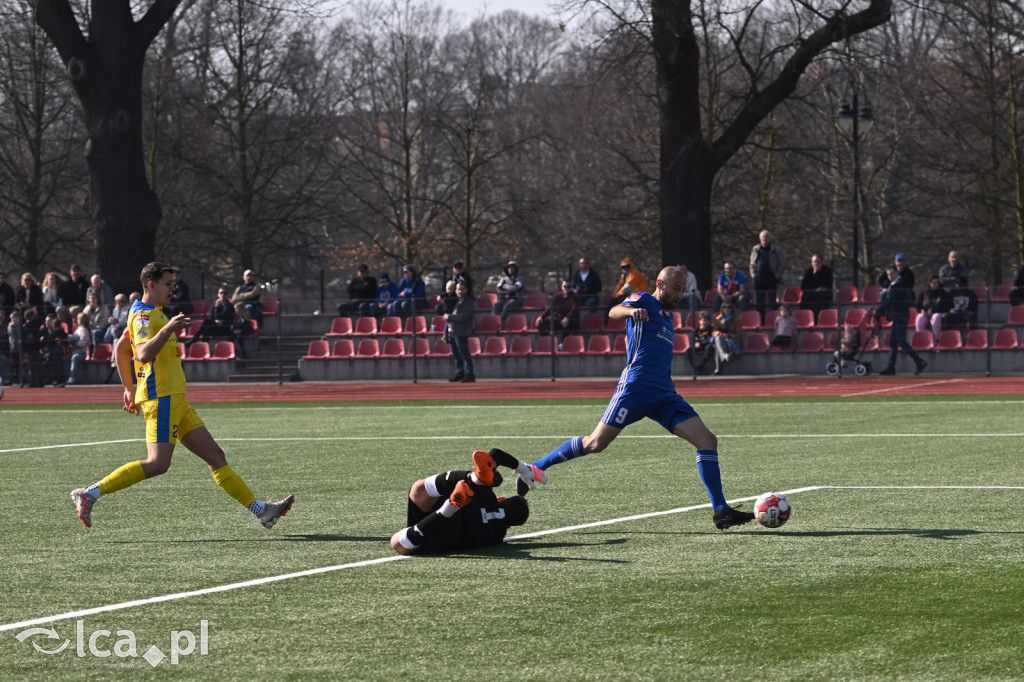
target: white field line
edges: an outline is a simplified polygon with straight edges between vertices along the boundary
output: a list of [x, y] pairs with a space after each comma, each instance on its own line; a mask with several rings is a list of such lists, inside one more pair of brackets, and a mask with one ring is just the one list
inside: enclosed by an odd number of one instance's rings
[[[59, 621], [177, 600], [269, 584], [282, 581], [413, 558], [413, 556], [393, 555], [386, 557], [271, 576], [195, 590], [175, 593], [73, 611], [0, 625], [0, 632], [22, 629]], [[506, 539], [506, 541], [515, 541], [584, 529], [708, 508], [711, 504], [698, 505], [611, 519], [518, 535]], [[1006, 486], [810, 486], [780, 491], [787, 495], [826, 489], [879, 489], [902, 490], [908, 489], [921, 490], [946, 489], [993, 489], [1024, 490], [1024, 487]], [[736, 502], [754, 500], [757, 496], [750, 496], [729, 501]]]
[[928, 386], [943, 385], [965, 381], [965, 378], [954, 378], [956, 379], [940, 380], [923, 383], [911, 384], [860, 392], [844, 394], [840, 397], [846, 398], [880, 394], [885, 393], [895, 393], [901, 391], [915, 389]]
[[[458, 441], [473, 440], [485, 441], [508, 440], [565, 440], [565, 434], [553, 435], [526, 435], [520, 436], [496, 435], [463, 436], [439, 434], [416, 436], [347, 436], [325, 437], [272, 437], [216, 438], [220, 442], [330, 442], [391, 440], [396, 441], [421, 441], [426, 439]], [[1024, 437], [1024, 432], [994, 433], [976, 433], [956, 432], [952, 433], [866, 433], [838, 434], [832, 433], [816, 434], [719, 434], [717, 438], [732, 439], [819, 439], [856, 438], [1011, 438]], [[0, 454], [69, 448], [143, 442], [142, 438], [93, 442], [73, 443], [5, 449], [0, 450]], [[667, 434], [621, 435], [616, 440], [676, 439], [675, 435]]]

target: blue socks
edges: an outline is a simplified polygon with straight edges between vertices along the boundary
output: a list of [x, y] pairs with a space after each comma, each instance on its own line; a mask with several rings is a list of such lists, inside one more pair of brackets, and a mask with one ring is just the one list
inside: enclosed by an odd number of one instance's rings
[[533, 463], [537, 467], [544, 470], [555, 464], [564, 462], [585, 455], [582, 444], [583, 437], [576, 437], [566, 441], [557, 448]]
[[717, 450], [699, 450], [696, 454], [698, 473], [707, 490], [713, 508], [717, 510], [729, 508], [722, 490], [721, 477]]

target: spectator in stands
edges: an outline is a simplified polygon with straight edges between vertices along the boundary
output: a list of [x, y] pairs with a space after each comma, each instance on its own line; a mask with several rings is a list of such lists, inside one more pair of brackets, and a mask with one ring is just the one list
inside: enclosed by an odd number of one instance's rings
[[948, 262], [941, 267], [938, 274], [940, 284], [946, 291], [951, 292], [957, 286], [956, 281], [959, 278], [968, 279], [968, 267], [961, 261], [957, 251], [953, 250], [948, 253]]
[[514, 260], [510, 260], [505, 267], [496, 287], [498, 298], [493, 307], [493, 314], [500, 315], [503, 326], [509, 314], [518, 310], [522, 307], [522, 298], [525, 292], [525, 281], [519, 273], [518, 263]]
[[0, 311], [4, 312], [9, 316], [14, 309], [17, 301], [15, 292], [11, 285], [6, 282], [6, 274], [0, 269]]
[[397, 285], [391, 281], [388, 273], [383, 272], [378, 279], [378, 285], [375, 304], [373, 310], [374, 314], [379, 318], [387, 313], [389, 305], [397, 299], [399, 291]]
[[648, 292], [649, 288], [648, 283], [645, 277], [634, 265], [631, 259], [627, 257], [622, 259], [620, 263], [620, 276], [617, 282], [613, 296], [610, 302], [609, 308], [616, 306], [624, 300], [630, 295], [636, 293]]
[[64, 330], [56, 315], [51, 313], [46, 316], [44, 329], [40, 341], [40, 345], [42, 353], [42, 365], [44, 369], [44, 383], [51, 382], [54, 387], [63, 387], [68, 372], [69, 350], [68, 334]]
[[698, 313], [693, 335], [693, 343], [689, 349], [690, 361], [697, 371], [702, 371], [707, 363], [716, 352], [712, 319], [708, 311], [703, 310]]
[[71, 358], [68, 377], [66, 381], [67, 384], [74, 384], [77, 380], [77, 369], [86, 359], [90, 346], [92, 335], [89, 326], [89, 317], [84, 311], [77, 316], [77, 326], [73, 334], [69, 337]]
[[388, 315], [406, 317], [415, 314], [427, 306], [424, 281], [417, 275], [414, 265], [406, 265], [403, 269], [403, 278], [397, 283], [398, 295], [388, 306]]
[[123, 294], [115, 294], [115, 307], [108, 320], [109, 323], [102, 342], [112, 344], [123, 334], [127, 324], [127, 320], [131, 305], [129, 301], [129, 297]]
[[439, 301], [435, 307], [435, 313], [442, 316], [446, 314], [451, 313], [458, 299], [456, 291], [457, 284], [455, 280], [449, 280], [445, 286], [445, 291], [439, 297]]
[[38, 315], [43, 309], [43, 293], [33, 274], [25, 272], [21, 278], [21, 284], [16, 290], [15, 295], [18, 305], [24, 309], [34, 309]]
[[11, 348], [8, 327], [9, 322], [8, 317], [8, 312], [4, 308], [0, 307], [0, 387], [6, 385], [10, 385], [11, 381], [8, 377], [7, 370], [7, 366], [10, 362], [10, 350]]
[[100, 300], [98, 295], [95, 290], [91, 290], [88, 294], [88, 304], [82, 312], [89, 318], [89, 326], [92, 335], [91, 340], [92, 346], [102, 343], [109, 325], [110, 313], [105, 306]]
[[[203, 319], [194, 336], [186, 345], [190, 347], [192, 343], [199, 341], [209, 342], [212, 337], [221, 337], [226, 338], [232, 336], [232, 328], [236, 315], [235, 305], [227, 296], [228, 292], [225, 287], [218, 287], [217, 298], [213, 305], [207, 318]], [[246, 304], [239, 301], [244, 309]]]
[[775, 335], [771, 342], [771, 346], [786, 350], [792, 347], [794, 338], [797, 330], [797, 320], [792, 314], [788, 305], [783, 304], [779, 307], [777, 316], [774, 323], [774, 327]]
[[1019, 305], [1024, 303], [1024, 265], [1021, 265], [1018, 271], [1015, 279], [1013, 283], [1014, 287], [1011, 291], [1009, 296], [1011, 305]]
[[231, 326], [231, 333], [232, 339], [236, 347], [236, 354], [243, 359], [249, 358], [244, 339], [257, 331], [253, 328], [252, 319], [248, 316], [248, 312], [243, 302], [237, 302], [233, 304], [234, 308], [234, 321]]
[[876, 318], [884, 315], [892, 322], [889, 339], [889, 356], [887, 368], [879, 375], [894, 375], [898, 349], [902, 348], [916, 364], [915, 375], [921, 373], [928, 363], [917, 355], [907, 340], [906, 331], [909, 320], [909, 309], [913, 300], [913, 290], [903, 284], [896, 265], [889, 265], [885, 274], [886, 280], [889, 284], [878, 306], [871, 310], [867, 319], [870, 324]]
[[719, 311], [715, 316], [713, 322], [714, 338], [716, 350], [716, 360], [714, 374], [719, 376], [723, 364], [728, 362], [731, 358], [741, 352], [739, 343], [742, 336], [742, 329], [739, 318], [739, 314], [732, 302], [724, 302]]
[[60, 290], [64, 282], [62, 277], [58, 273], [50, 271], [44, 276], [42, 288], [43, 296], [43, 308], [47, 314], [55, 312], [57, 308], [63, 305], [60, 295]]
[[89, 287], [89, 283], [83, 275], [82, 270], [78, 264], [72, 264], [69, 270], [69, 279], [64, 282], [60, 290], [60, 297], [64, 306], [71, 307], [76, 305], [84, 307], [87, 302], [87, 292]]
[[[901, 286], [913, 290], [915, 282], [915, 276], [912, 269], [908, 265], [906, 256], [902, 253], [898, 253], [895, 257], [893, 267], [899, 278]], [[889, 276], [888, 268], [878, 276], [877, 283], [881, 289], [888, 289], [894, 280]]]
[[360, 264], [355, 275], [348, 283], [347, 290], [349, 301], [338, 303], [337, 308], [339, 316], [346, 316], [358, 312], [367, 316], [372, 313], [372, 303], [376, 297], [378, 284], [376, 279], [370, 274], [368, 265]]
[[[12, 377], [16, 377], [16, 382], [20, 385], [24, 385], [25, 379], [24, 369], [21, 364], [22, 356], [22, 338], [23, 319], [21, 310], [15, 307], [10, 314], [10, 319], [6, 327], [7, 333], [7, 347], [0, 348], [5, 354], [9, 352], [13, 370]], [[13, 383], [14, 379], [6, 379], [6, 381]]]
[[941, 332], [944, 315], [952, 309], [952, 296], [940, 284], [939, 275], [932, 275], [928, 282], [928, 286], [919, 295], [917, 301], [918, 314], [914, 324], [917, 331], [927, 331], [930, 326], [935, 341], [937, 342]]
[[801, 281], [801, 308], [813, 311], [816, 317], [822, 310], [831, 306], [833, 291], [833, 274], [830, 268], [819, 255], [813, 255], [811, 259], [811, 265], [805, 272]]
[[467, 287], [467, 296], [473, 299], [472, 284], [472, 279], [470, 275], [466, 270], [463, 261], [458, 261], [452, 264], [452, 275], [451, 280], [457, 284], [459, 281], [463, 281]]
[[764, 319], [767, 309], [774, 309], [777, 301], [777, 288], [783, 284], [786, 265], [785, 255], [782, 249], [772, 243], [771, 233], [767, 230], [762, 230], [759, 235], [759, 243], [754, 246], [751, 252], [749, 269], [754, 288], [755, 307]]
[[591, 313], [596, 312], [599, 304], [599, 295], [602, 290], [602, 283], [598, 272], [591, 267], [590, 260], [586, 257], [580, 257], [579, 262], [579, 267], [572, 277], [572, 290], [577, 298], [579, 308], [587, 307]]
[[943, 329], [956, 329], [963, 332], [977, 327], [977, 314], [979, 306], [979, 300], [977, 294], [968, 285], [968, 280], [962, 276], [956, 279], [956, 286], [950, 294], [952, 302], [952, 309], [943, 316]]
[[687, 264], [680, 264], [676, 266], [685, 279], [685, 283], [682, 300], [686, 300], [688, 309], [691, 314], [695, 311], [699, 304], [700, 293], [695, 275], [689, 271]]
[[455, 365], [455, 373], [449, 381], [453, 382], [475, 382], [474, 364], [470, 353], [468, 340], [473, 332], [475, 302], [468, 294], [468, 286], [463, 282], [459, 282], [456, 286], [457, 302], [452, 312], [444, 315], [447, 326], [446, 336], [451, 344], [452, 354]]
[[746, 276], [735, 268], [734, 262], [725, 261], [723, 265], [723, 271], [719, 277], [717, 284], [718, 294], [716, 298], [715, 309], [719, 310], [724, 303], [732, 303], [737, 313], [747, 307], [750, 300], [750, 291]]
[[28, 307], [23, 312], [20, 330], [21, 344], [21, 356], [22, 386], [29, 385], [33, 387], [42, 387], [44, 379], [42, 371], [41, 345], [42, 327], [35, 307]]
[[93, 274], [90, 280], [91, 285], [87, 293], [87, 304], [89, 301], [88, 296], [90, 292], [96, 292], [101, 303], [106, 309], [107, 316], [111, 313], [115, 305], [114, 294], [110, 286], [104, 282], [99, 274]]
[[262, 304], [259, 299], [262, 293], [262, 287], [256, 280], [256, 274], [252, 269], [246, 269], [243, 274], [243, 283], [238, 286], [230, 298], [234, 302], [242, 302], [245, 306], [250, 318], [255, 319], [258, 323], [262, 318]]
[[538, 328], [541, 333], [551, 334], [558, 332], [560, 341], [558, 350], [562, 350], [562, 343], [566, 335], [579, 330], [579, 305], [578, 298], [572, 293], [572, 283], [568, 280], [564, 280], [561, 285], [561, 292], [552, 296], [551, 303], [539, 316]]
[[170, 303], [164, 307], [164, 313], [169, 319], [178, 314], [184, 313], [187, 316], [191, 315], [194, 309], [190, 296], [190, 292], [189, 287], [182, 277], [179, 270], [175, 270], [174, 288], [170, 297]]

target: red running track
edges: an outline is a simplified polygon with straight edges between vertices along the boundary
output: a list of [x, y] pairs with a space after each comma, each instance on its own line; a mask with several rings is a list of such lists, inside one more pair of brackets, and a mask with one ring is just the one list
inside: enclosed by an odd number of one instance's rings
[[[188, 388], [189, 400], [194, 403], [273, 401], [295, 402], [346, 401], [395, 401], [404, 402], [421, 400], [472, 401], [505, 401], [527, 399], [609, 399], [616, 384], [614, 379], [567, 379], [556, 381], [479, 381], [473, 384], [453, 384], [436, 381], [414, 383], [323, 383], [315, 382], [278, 384], [191, 384]], [[741, 377], [692, 380], [688, 378], [676, 378], [676, 387], [686, 399], [742, 397], [844, 397], [914, 395], [982, 395], [1015, 396], [1024, 395], [1024, 377], [973, 377], [932, 375], [925, 376], [846, 378], [809, 377], [791, 378]], [[88, 385], [59, 388], [27, 388], [7, 387], [0, 408], [12, 405], [49, 405], [120, 404], [122, 391], [118, 385]]]

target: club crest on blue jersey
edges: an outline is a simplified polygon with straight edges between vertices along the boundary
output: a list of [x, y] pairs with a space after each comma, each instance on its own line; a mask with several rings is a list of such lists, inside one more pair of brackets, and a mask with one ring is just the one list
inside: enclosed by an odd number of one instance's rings
[[642, 294], [638, 293], [637, 293], [629, 295], [624, 302], [634, 302], [640, 299]]

